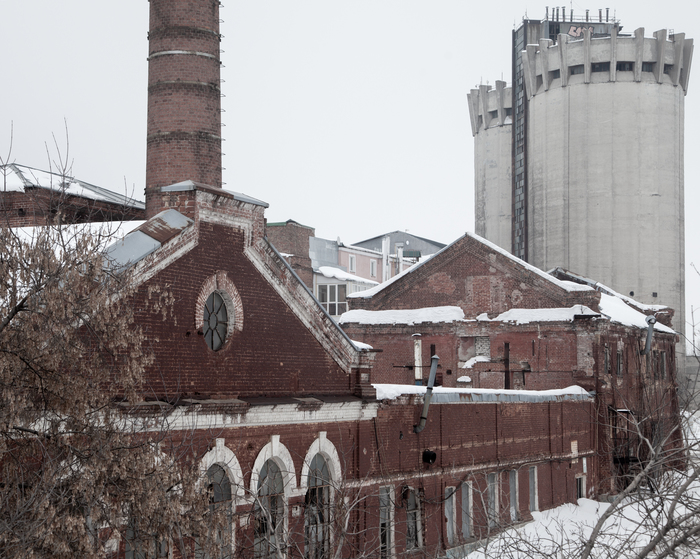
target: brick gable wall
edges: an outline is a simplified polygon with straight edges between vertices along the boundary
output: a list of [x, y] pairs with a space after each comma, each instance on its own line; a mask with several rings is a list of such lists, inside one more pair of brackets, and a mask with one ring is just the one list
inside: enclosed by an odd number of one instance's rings
[[546, 308], [569, 307], [575, 304], [583, 304], [594, 310], [598, 308], [599, 294], [594, 291], [580, 291], [568, 292], [534, 272], [520, 265], [471, 236], [465, 236], [443, 251], [370, 298], [352, 298], [349, 303], [352, 309], [382, 310], [387, 309], [412, 309], [455, 304], [463, 309], [467, 317], [473, 317], [483, 312], [493, 316], [512, 308]]
[[[243, 231], [201, 221], [199, 244], [160, 272], [140, 288], [139, 298], [143, 305], [155, 286], [171, 289], [175, 301], [172, 316], [163, 322], [162, 317], [145, 313], [139, 318], [149, 334], [160, 341], [155, 347], [157, 365], [149, 371], [149, 388], [153, 393], [171, 398], [179, 395], [254, 396], [325, 394], [348, 394], [353, 385], [350, 375], [335, 362], [244, 255], [244, 236]], [[215, 352], [207, 347], [195, 324], [195, 310], [202, 285], [218, 271], [224, 271], [239, 293], [245, 316], [243, 330], [233, 332], [230, 342], [225, 349]]]

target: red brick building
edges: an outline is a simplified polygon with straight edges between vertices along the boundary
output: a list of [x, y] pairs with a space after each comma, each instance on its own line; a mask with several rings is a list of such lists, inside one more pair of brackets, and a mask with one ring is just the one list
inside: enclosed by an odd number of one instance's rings
[[12, 163], [0, 167], [0, 218], [7, 227], [20, 227], [44, 225], [48, 223], [74, 223], [145, 220], [145, 203], [121, 194], [99, 187], [60, 173], [44, 171]]
[[[638, 421], [647, 438], [670, 449], [679, 447], [675, 352], [676, 335], [668, 326], [672, 317], [672, 309], [639, 304], [591, 281], [558, 269], [560, 280], [529, 265], [475, 235], [467, 234], [433, 257], [386, 284], [351, 296], [352, 310], [341, 317], [341, 325], [352, 338], [382, 350], [374, 363], [373, 378], [377, 383], [426, 384], [431, 355], [441, 357], [437, 380], [443, 386], [485, 389], [546, 391], [576, 385], [595, 395], [596, 421], [588, 421], [591, 432], [597, 431], [596, 456], [590, 466], [589, 486], [595, 494], [615, 492], [624, 485], [628, 475], [644, 460], [647, 452], [630, 425]], [[649, 314], [657, 318], [650, 349], [645, 355], [648, 327], [645, 317]]]
[[[454, 320], [418, 324], [354, 324], [343, 331], [328, 315], [265, 236], [265, 202], [220, 188], [218, 0], [151, 0], [148, 153], [146, 222], [108, 250], [112, 268], [132, 267], [140, 282], [135, 299], [138, 323], [150, 339], [155, 358], [146, 375], [147, 389], [136, 408], [165, 411], [171, 437], [190, 437], [191, 451], [200, 461], [203, 479], [215, 488], [210, 499], [231, 511], [229, 536], [221, 539], [222, 556], [328, 558], [340, 547], [342, 557], [458, 554], [478, 544], [479, 539], [504, 526], [530, 519], [532, 510], [545, 509], [608, 489], [612, 466], [608, 447], [619, 443], [606, 432], [610, 412], [615, 419], [634, 394], [640, 330], [604, 320], [600, 292], [555, 280], [468, 236], [356, 303], [369, 311], [451, 306], [462, 314]], [[467, 371], [473, 383], [491, 390], [437, 389], [421, 430], [424, 388], [415, 386], [415, 369], [424, 380], [432, 346], [441, 359], [442, 384], [450, 388]], [[501, 314], [517, 309], [567, 309], [571, 318], [514, 325]], [[673, 384], [673, 350], [668, 349], [665, 373], [649, 391], [654, 398]], [[113, 540], [116, 554], [137, 557], [138, 540]], [[659, 331], [654, 339], [655, 352], [673, 347], [674, 335]], [[619, 383], [612, 372], [620, 349], [630, 365]], [[155, 316], [147, 308], [161, 301], [172, 301], [172, 310]], [[416, 361], [415, 333], [421, 333], [421, 357]], [[173, 535], [169, 553], [180, 554]], [[152, 428], [146, 412], [140, 429]], [[376, 351], [351, 340], [371, 341]]]

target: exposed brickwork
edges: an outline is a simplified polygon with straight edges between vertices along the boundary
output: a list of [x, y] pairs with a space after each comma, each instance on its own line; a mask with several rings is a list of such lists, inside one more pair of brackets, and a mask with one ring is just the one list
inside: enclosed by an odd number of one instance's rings
[[[634, 458], [644, 461], [645, 455], [638, 456], [639, 441], [627, 433], [634, 432], [622, 410], [632, 410], [637, 419], [643, 418], [647, 437], [662, 437], [661, 433], [674, 433], [667, 444], [668, 449], [680, 446], [675, 375], [674, 334], [655, 333], [651, 355], [642, 356], [646, 330], [590, 318], [577, 318], [570, 322], [534, 322], [522, 325], [473, 319], [483, 313], [492, 318], [511, 308], [532, 308], [569, 307], [580, 304], [596, 310], [599, 293], [592, 291], [566, 291], [467, 235], [439, 255], [370, 298], [351, 300], [352, 306], [370, 310], [405, 309], [444, 305], [459, 305], [468, 320], [444, 323], [368, 325], [344, 323], [343, 327], [352, 338], [369, 344], [379, 350], [373, 371], [373, 382], [414, 384], [414, 334], [419, 333], [422, 346], [422, 364], [420, 378], [427, 383], [431, 352], [441, 357], [436, 383], [456, 387], [545, 390], [578, 385], [597, 395], [596, 421], [567, 427], [585, 438], [597, 437], [597, 458], [590, 463], [595, 475], [588, 483], [595, 493], [616, 492], [637, 462], [629, 461], [630, 449]], [[542, 420], [533, 404], [520, 411], [522, 425], [529, 430], [542, 430]], [[563, 472], [545, 486], [544, 502], [554, 503]], [[485, 362], [471, 359], [486, 351], [487, 339], [490, 359]], [[553, 442], [552, 452], [564, 451]], [[461, 377], [469, 377], [469, 382], [456, 382]], [[522, 450], [513, 444], [516, 454]], [[618, 375], [618, 358], [622, 364]]]
[[146, 191], [147, 213], [149, 217], [158, 213], [161, 202], [156, 188], [188, 180], [216, 187], [222, 187], [221, 168], [221, 129], [219, 35], [219, 0], [150, 0], [149, 60], [149, 81]]
[[289, 264], [295, 272], [309, 289], [313, 289], [313, 271], [309, 254], [309, 238], [315, 236], [315, 229], [302, 225], [291, 220], [284, 223], [268, 224], [266, 228], [266, 236], [271, 243], [279, 252], [292, 255], [291, 257], [287, 257]]
[[[421, 399], [407, 401], [393, 401], [380, 404], [376, 419], [356, 422], [321, 422], [300, 428], [296, 425], [226, 428], [216, 433], [240, 464], [241, 478], [232, 481], [251, 491], [253, 466], [258, 456], [275, 435], [290, 457], [293, 480], [287, 487], [286, 504], [290, 543], [304, 549], [304, 522], [305, 482], [301, 475], [308, 452], [321, 433], [335, 447], [343, 480], [334, 484], [335, 498], [366, 496], [352, 507], [350, 533], [352, 548], [375, 554], [378, 548], [378, 495], [380, 486], [391, 486], [394, 492], [394, 538], [397, 555], [405, 551], [406, 540], [404, 487], [414, 488], [420, 494], [423, 552], [429, 556], [441, 554], [445, 547], [445, 487], [456, 487], [457, 532], [455, 546], [474, 540], [463, 536], [461, 528], [461, 483], [470, 482], [473, 491], [472, 508], [472, 535], [483, 538], [487, 533], [486, 476], [494, 472], [498, 478], [499, 523], [510, 524], [510, 503], [509, 470], [517, 470], [519, 482], [517, 513], [520, 519], [529, 519], [528, 467], [537, 464], [540, 481], [539, 508], [544, 509], [572, 500], [575, 495], [575, 474], [582, 474], [583, 465], [570, 451], [572, 439], [578, 441], [578, 456], [591, 456], [594, 441], [578, 428], [593, 412], [593, 404], [571, 402], [530, 405], [516, 404], [462, 404], [434, 405], [426, 429], [418, 436], [411, 431], [420, 416]], [[249, 519], [251, 509], [250, 498], [236, 501], [236, 540], [239, 551], [252, 545], [253, 526]], [[201, 456], [214, 447], [214, 439], [205, 429], [171, 434], [173, 446], [181, 444], [186, 435], [195, 455]], [[423, 463], [422, 454], [425, 449], [435, 450], [437, 458], [434, 464]], [[535, 429], [526, 429], [527, 420], [534, 422]]]
[[406, 309], [453, 305], [463, 308], [467, 317], [474, 317], [486, 311], [491, 317], [513, 308], [546, 308], [569, 307], [575, 304], [583, 304], [597, 311], [600, 294], [595, 291], [567, 291], [521, 265], [513, 259], [491, 249], [487, 245], [466, 234], [449, 248], [384, 289], [370, 299], [350, 298], [350, 307], [376, 310], [391, 309]]
[[67, 194], [44, 188], [28, 188], [27, 192], [11, 191], [0, 192], [0, 218], [7, 227], [20, 227], [44, 225], [48, 223], [80, 223], [145, 219], [145, 210], [119, 204], [115, 204]]

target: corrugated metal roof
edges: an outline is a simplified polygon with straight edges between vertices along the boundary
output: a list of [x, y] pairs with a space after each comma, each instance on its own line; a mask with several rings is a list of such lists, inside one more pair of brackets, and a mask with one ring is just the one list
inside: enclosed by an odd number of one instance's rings
[[161, 212], [147, 221], [140, 227], [128, 234], [121, 240], [107, 247], [105, 256], [106, 260], [106, 267], [118, 272], [134, 264], [155, 251], [168, 241], [178, 235], [195, 222], [172, 208]]
[[141, 209], [145, 209], [145, 203], [107, 189], [99, 187], [63, 174], [50, 171], [45, 171], [26, 166], [13, 163], [0, 167], [4, 174], [2, 187], [7, 191], [25, 191], [32, 188], [39, 188], [51, 190], [63, 194], [80, 197]]

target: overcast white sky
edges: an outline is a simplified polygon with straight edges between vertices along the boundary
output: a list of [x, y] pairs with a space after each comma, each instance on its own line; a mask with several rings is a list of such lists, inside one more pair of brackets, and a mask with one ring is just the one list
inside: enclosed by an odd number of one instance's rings
[[[397, 229], [446, 243], [473, 229], [473, 146], [465, 94], [480, 82], [510, 81], [510, 45], [512, 28], [525, 16], [543, 18], [546, 3], [528, 4], [511, 0], [476, 2], [465, 0], [225, 0], [221, 11], [223, 40], [224, 176], [225, 186], [269, 202], [268, 221], [294, 220], [315, 227], [317, 236], [355, 242]], [[64, 145], [64, 118], [68, 126], [73, 174], [84, 181], [112, 189], [130, 188], [142, 199], [145, 175], [148, 0], [0, 0], [0, 154], [6, 155], [14, 121], [13, 159], [19, 163], [46, 169], [48, 159], [45, 146], [54, 133]], [[686, 100], [686, 226], [687, 264], [700, 264], [700, 196], [697, 191], [700, 171], [700, 57], [696, 56]], [[688, 0], [622, 0], [608, 5], [628, 32], [644, 26], [648, 37], [659, 28], [669, 28], [700, 41], [700, 2]], [[688, 273], [687, 303], [700, 307], [700, 278]], [[565, 3], [578, 15], [607, 6]]]

